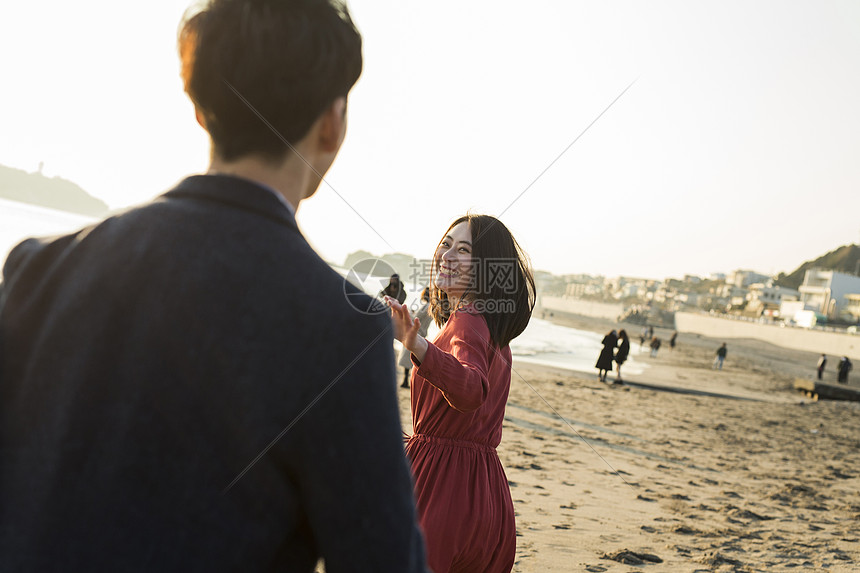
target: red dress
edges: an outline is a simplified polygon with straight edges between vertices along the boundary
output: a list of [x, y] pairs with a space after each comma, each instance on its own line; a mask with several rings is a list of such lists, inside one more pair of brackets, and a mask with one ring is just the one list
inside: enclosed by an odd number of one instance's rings
[[407, 441], [406, 451], [411, 461], [419, 520], [425, 535], [428, 564], [435, 573], [469, 571], [493, 573], [511, 571], [515, 557], [516, 531], [513, 505], [507, 479], [495, 449], [501, 441], [502, 425], [511, 379], [511, 352], [508, 346], [498, 349], [491, 345], [488, 327], [484, 319], [469, 306], [455, 313], [428, 348], [424, 361], [413, 369], [411, 388], [411, 406], [413, 418], [413, 434]]

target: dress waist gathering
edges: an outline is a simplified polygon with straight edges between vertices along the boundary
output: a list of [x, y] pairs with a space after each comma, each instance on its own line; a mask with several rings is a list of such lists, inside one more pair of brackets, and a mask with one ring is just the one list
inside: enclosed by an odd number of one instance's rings
[[465, 439], [459, 439], [436, 436], [424, 434], [414, 434], [406, 439], [408, 444], [414, 441], [444, 446], [470, 449], [487, 453], [496, 453], [496, 448], [489, 445]]

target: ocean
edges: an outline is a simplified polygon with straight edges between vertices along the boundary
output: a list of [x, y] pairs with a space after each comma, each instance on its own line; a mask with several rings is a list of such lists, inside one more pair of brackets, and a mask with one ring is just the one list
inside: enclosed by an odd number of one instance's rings
[[0, 199], [0, 268], [11, 249], [22, 240], [30, 237], [58, 235], [74, 231], [83, 227], [95, 220], [94, 218], [24, 203]]

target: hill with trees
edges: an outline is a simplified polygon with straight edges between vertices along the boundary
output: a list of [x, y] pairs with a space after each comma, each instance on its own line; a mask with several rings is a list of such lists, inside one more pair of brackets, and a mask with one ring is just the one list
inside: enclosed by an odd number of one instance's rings
[[775, 280], [776, 285], [793, 289], [797, 289], [802, 283], [806, 271], [815, 268], [835, 271], [848, 274], [857, 274], [860, 263], [860, 246], [853, 244], [842, 246], [814, 260], [805, 262], [790, 274], [780, 273]]

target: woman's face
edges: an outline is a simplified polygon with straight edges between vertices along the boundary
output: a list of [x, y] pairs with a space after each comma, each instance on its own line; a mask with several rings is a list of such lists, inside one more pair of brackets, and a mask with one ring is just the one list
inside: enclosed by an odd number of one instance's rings
[[450, 297], [461, 298], [472, 283], [472, 237], [468, 222], [464, 221], [451, 228], [441, 241], [435, 253], [434, 258], [436, 268], [435, 285]]

